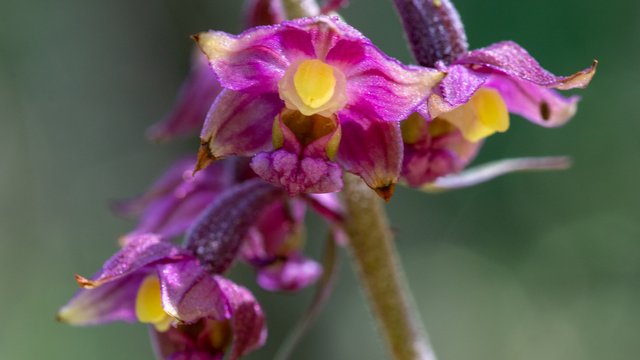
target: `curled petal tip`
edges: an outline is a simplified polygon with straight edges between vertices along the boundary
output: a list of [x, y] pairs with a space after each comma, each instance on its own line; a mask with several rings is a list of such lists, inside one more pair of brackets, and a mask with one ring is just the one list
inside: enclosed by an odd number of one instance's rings
[[219, 159], [212, 154], [209, 148], [209, 141], [202, 140], [198, 152], [196, 165], [192, 174], [195, 175], [199, 171], [205, 168], [213, 162]]
[[588, 86], [596, 72], [599, 62], [597, 59], [594, 59], [591, 66], [570, 76], [563, 82], [557, 86], [558, 89], [563, 90], [567, 90], [575, 88], [585, 88]]
[[387, 185], [375, 188], [374, 190], [381, 198], [385, 200], [385, 202], [389, 202], [391, 198], [393, 195], [395, 188], [395, 183], [393, 183]]
[[85, 289], [91, 289], [95, 288], [98, 284], [96, 284], [96, 282], [90, 280], [77, 274], [75, 274], [75, 279], [79, 286]]

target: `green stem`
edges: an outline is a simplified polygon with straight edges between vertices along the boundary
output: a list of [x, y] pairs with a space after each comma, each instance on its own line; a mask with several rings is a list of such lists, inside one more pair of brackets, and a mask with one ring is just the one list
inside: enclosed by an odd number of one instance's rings
[[349, 236], [348, 247], [354, 261], [368, 300], [393, 359], [398, 360], [436, 360], [420, 323], [420, 316], [413, 304], [400, 263], [386, 214], [380, 199], [359, 177], [347, 174], [345, 178], [343, 195], [347, 211], [345, 226]]

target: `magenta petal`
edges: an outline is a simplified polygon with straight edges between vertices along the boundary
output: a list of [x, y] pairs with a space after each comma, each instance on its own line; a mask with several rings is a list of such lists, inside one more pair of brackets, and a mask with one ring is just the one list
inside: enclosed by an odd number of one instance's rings
[[266, 340], [267, 332], [265, 325], [264, 315], [260, 306], [249, 290], [221, 277], [216, 278], [228, 302], [231, 309], [231, 322], [233, 333], [233, 346], [229, 360], [235, 360], [257, 348], [263, 345]]
[[495, 75], [485, 86], [494, 88], [498, 91], [504, 100], [510, 112], [520, 115], [529, 120], [543, 127], [556, 127], [564, 124], [575, 114], [580, 97], [572, 96], [567, 98], [559, 94], [556, 90], [547, 88], [517, 79], [499, 75]]
[[468, 52], [456, 61], [457, 64], [462, 64], [473, 65], [487, 68], [498, 71], [507, 75], [542, 86], [565, 90], [573, 88], [583, 88], [587, 86], [595, 73], [597, 62], [594, 62], [592, 66], [569, 76], [556, 76], [541, 67], [537, 61], [524, 49], [514, 42], [508, 41], [493, 44], [487, 47]]
[[162, 288], [163, 307], [168, 314], [186, 323], [192, 323], [202, 318], [209, 318], [217, 320], [223, 320], [230, 317], [230, 311], [222, 290], [216, 278], [211, 275], [195, 259], [157, 266]]
[[201, 128], [208, 110], [221, 89], [214, 72], [209, 67], [206, 56], [197, 51], [193, 58], [191, 72], [182, 84], [172, 111], [160, 122], [153, 125], [147, 132], [147, 136], [154, 140], [169, 140], [175, 137], [194, 134]]
[[397, 181], [400, 173], [403, 155], [403, 147], [400, 124], [396, 122], [384, 122], [355, 117], [360, 114], [343, 112], [341, 120], [343, 134], [338, 153], [338, 161], [346, 170], [362, 177], [369, 187], [383, 194], [385, 198], [390, 197], [393, 187]]
[[271, 93], [259, 95], [237, 92], [225, 89], [218, 97], [209, 112], [201, 133], [201, 139], [203, 143], [207, 144], [211, 157], [218, 158], [231, 155], [249, 156], [266, 149], [270, 146], [272, 125], [275, 117], [284, 106], [276, 93]]
[[475, 93], [487, 80], [489, 76], [488, 74], [474, 71], [465, 66], [459, 65], [453, 65], [447, 68], [447, 74], [444, 79], [440, 82], [439, 89], [444, 100], [450, 105], [454, 107], [467, 103]]
[[289, 62], [283, 54], [284, 49], [275, 31], [279, 28], [275, 25], [252, 28], [237, 36], [217, 31], [208, 31], [193, 36], [202, 51], [208, 58], [211, 66], [223, 87], [232, 90], [249, 92], [257, 94], [262, 93], [277, 93], [277, 82], [283, 75], [285, 70], [289, 66]]
[[410, 66], [406, 66], [387, 56], [365, 39], [360, 41], [344, 40], [338, 43], [327, 55], [327, 62], [339, 66], [346, 76], [348, 107], [353, 110], [359, 112], [369, 118], [390, 121], [400, 121], [409, 116], [429, 95], [431, 90], [442, 77], [442, 73], [434, 69]]
[[296, 291], [304, 288], [316, 282], [318, 278], [322, 275], [322, 267], [315, 261], [304, 257], [300, 254], [293, 254], [288, 259], [263, 268], [259, 270], [257, 280], [259, 285], [266, 290], [273, 291]]
[[314, 57], [323, 49], [316, 49], [314, 44], [318, 42], [315, 36], [321, 33], [326, 28], [321, 25], [334, 21], [324, 17], [299, 19], [271, 26], [254, 27], [236, 36], [222, 32], [211, 31], [193, 36], [200, 48], [207, 56], [223, 87], [233, 90], [257, 94], [264, 93], [278, 93], [278, 88], [277, 84], [291, 63], [303, 57]]
[[135, 300], [140, 285], [146, 274], [141, 272], [130, 275], [105, 284], [95, 289], [80, 289], [69, 302], [58, 311], [57, 320], [74, 325], [95, 325], [115, 321], [137, 322], [137, 318], [135, 312]]
[[107, 261], [100, 272], [90, 280], [77, 275], [76, 279], [81, 286], [88, 289], [98, 287], [106, 283], [123, 277], [131, 274], [147, 266], [153, 265], [162, 262], [167, 262], [176, 261], [189, 257], [189, 253], [172, 245], [153, 234], [144, 234], [131, 237], [125, 246]]
[[305, 157], [301, 158], [295, 154], [282, 149], [271, 152], [263, 152], [258, 154], [252, 159], [251, 166], [255, 173], [268, 182], [286, 189], [290, 196], [294, 196], [303, 193], [322, 193], [339, 191], [342, 187], [342, 172], [336, 163], [321, 158]]

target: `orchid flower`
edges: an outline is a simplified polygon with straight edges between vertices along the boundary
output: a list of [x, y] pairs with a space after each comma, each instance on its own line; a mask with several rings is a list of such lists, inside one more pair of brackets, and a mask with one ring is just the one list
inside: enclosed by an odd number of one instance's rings
[[204, 359], [218, 359], [232, 345], [231, 359], [236, 359], [263, 344], [267, 335], [262, 310], [251, 293], [247, 290], [220, 276], [209, 274], [190, 251], [172, 245], [153, 234], [141, 234], [131, 239], [125, 246], [106, 262], [103, 268], [91, 279], [75, 276], [82, 289], [58, 313], [59, 320], [76, 325], [95, 325], [113, 321], [140, 322], [152, 325], [154, 333], [175, 333], [183, 337], [189, 336], [188, 328], [199, 323], [207, 323], [204, 340], [191, 343], [184, 343], [171, 354], [164, 353], [164, 358], [179, 358], [180, 354], [199, 352], [208, 355]]
[[355, 173], [382, 196], [389, 199], [400, 172], [402, 157], [402, 145], [399, 121], [407, 117], [429, 96], [431, 87], [442, 77], [441, 73], [432, 69], [403, 65], [385, 55], [360, 33], [335, 17], [319, 16], [284, 22], [275, 26], [256, 27], [236, 36], [214, 31], [197, 34], [194, 38], [207, 57], [224, 89], [211, 107], [202, 130], [198, 169], [203, 168], [213, 160], [232, 155], [253, 156], [251, 166], [257, 174], [268, 182], [284, 187], [289, 194], [334, 192], [342, 189], [342, 170]]
[[[425, 66], [434, 66], [446, 74], [423, 105], [402, 124], [405, 153], [403, 168], [403, 177], [412, 187], [432, 183], [441, 177], [458, 173], [472, 161], [481, 146], [483, 140], [495, 133], [507, 131], [510, 125], [509, 113], [517, 114], [542, 127], [555, 127], [563, 125], [575, 114], [579, 97], [573, 96], [565, 98], [554, 89], [564, 90], [587, 87], [596, 71], [597, 61], [587, 68], [569, 76], [556, 76], [546, 70], [520, 46], [510, 41], [500, 42], [478, 50], [467, 51], [466, 36], [458, 14], [449, 0], [431, 1], [395, 0], [412, 49], [418, 63]], [[511, 162], [514, 166], [509, 171], [522, 170], [522, 164]], [[551, 158], [548, 167], [555, 168], [558, 158]], [[523, 162], [538, 167], [546, 167], [542, 162]]]

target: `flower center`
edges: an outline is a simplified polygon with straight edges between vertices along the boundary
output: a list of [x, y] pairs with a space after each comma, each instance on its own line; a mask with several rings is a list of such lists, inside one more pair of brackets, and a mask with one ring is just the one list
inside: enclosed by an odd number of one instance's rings
[[314, 59], [306, 60], [299, 65], [294, 76], [294, 85], [298, 95], [303, 103], [307, 106], [313, 109], [317, 109], [327, 103], [334, 95], [336, 84], [336, 78], [333, 72], [333, 68], [320, 60]]
[[308, 59], [295, 62], [288, 68], [278, 84], [278, 89], [280, 97], [285, 103], [287, 109], [298, 111], [307, 116], [318, 114], [328, 118], [345, 106], [347, 102], [346, 78], [341, 70], [318, 59]]
[[153, 324], [158, 331], [166, 331], [170, 326], [172, 319], [164, 310], [161, 299], [161, 289], [158, 277], [154, 275], [148, 275], [143, 281], [137, 293], [135, 307], [136, 316], [140, 322], [145, 323]]
[[[329, 159], [333, 159], [336, 155], [341, 138], [341, 132], [337, 120], [335, 116], [327, 117], [316, 115], [307, 116], [298, 111], [286, 109], [275, 119], [272, 130], [272, 140], [274, 148], [281, 148], [285, 143], [285, 138], [292, 139], [291, 135], [295, 136], [296, 141], [304, 148], [318, 140], [330, 134], [333, 134], [327, 141], [325, 145], [326, 154]], [[290, 135], [285, 135], [286, 132]]]

